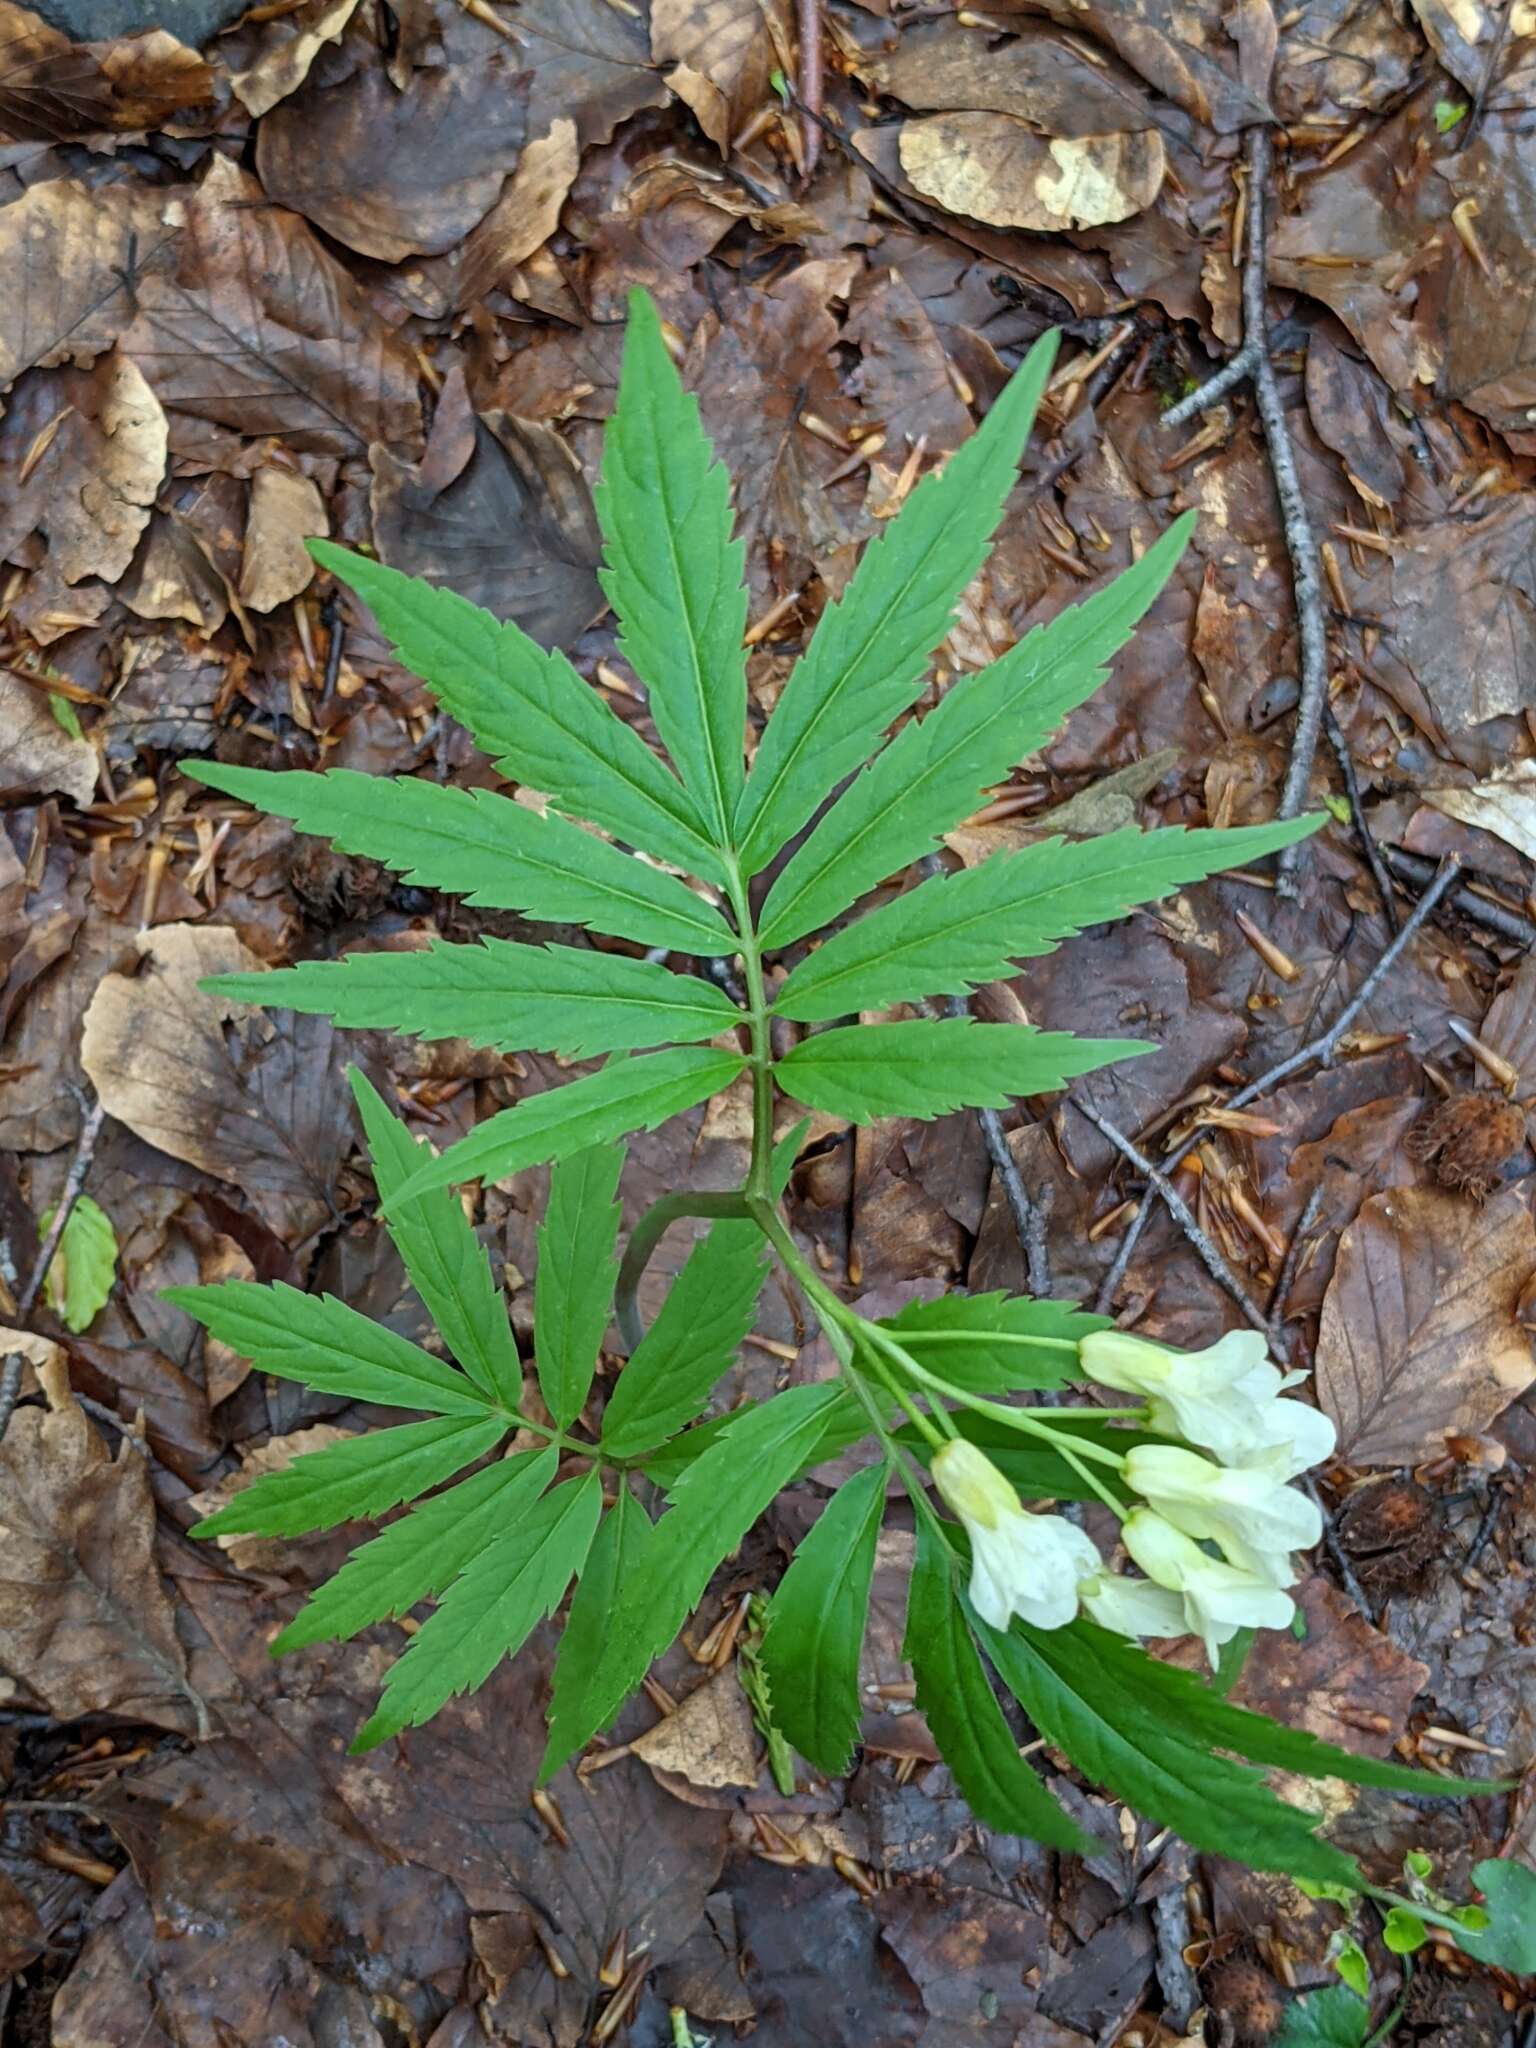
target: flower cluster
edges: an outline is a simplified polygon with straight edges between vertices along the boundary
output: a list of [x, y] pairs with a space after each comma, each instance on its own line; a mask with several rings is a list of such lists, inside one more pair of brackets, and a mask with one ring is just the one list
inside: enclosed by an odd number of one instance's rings
[[1199, 1634], [1214, 1665], [1221, 1647], [1243, 1627], [1285, 1628], [1293, 1618], [1294, 1552], [1312, 1547], [1321, 1538], [1321, 1511], [1289, 1481], [1330, 1454], [1336, 1437], [1329, 1418], [1285, 1393], [1303, 1374], [1284, 1374], [1269, 1361], [1262, 1335], [1234, 1331], [1203, 1353], [1181, 1354], [1114, 1331], [1085, 1338], [1079, 1351], [1083, 1372], [1101, 1384], [1146, 1397], [1151, 1428], [1184, 1441], [1137, 1445], [1117, 1461], [1124, 1490], [1137, 1499], [1121, 1526], [1125, 1549], [1145, 1578], [1112, 1573], [1087, 1535], [1063, 1516], [1026, 1512], [1011, 1484], [983, 1453], [964, 1439], [949, 1442], [932, 1458], [934, 1484], [966, 1529], [972, 1553], [971, 1602], [982, 1621], [1004, 1630], [1014, 1614], [1043, 1630], [1065, 1626], [1081, 1609], [1106, 1629], [1138, 1638]]

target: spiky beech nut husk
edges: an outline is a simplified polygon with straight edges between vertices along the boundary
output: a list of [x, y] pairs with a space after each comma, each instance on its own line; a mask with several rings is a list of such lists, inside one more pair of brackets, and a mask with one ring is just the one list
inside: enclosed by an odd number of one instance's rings
[[1433, 1163], [1437, 1179], [1442, 1187], [1464, 1192], [1481, 1203], [1502, 1181], [1504, 1169], [1526, 1141], [1526, 1114], [1522, 1107], [1491, 1091], [1482, 1090], [1450, 1096], [1429, 1111], [1408, 1136], [1410, 1149], [1420, 1158]]
[[1282, 2023], [1287, 2003], [1278, 1985], [1255, 1960], [1237, 1955], [1219, 1966], [1207, 1983], [1207, 2001], [1211, 2012], [1226, 2022], [1234, 2048], [1267, 2048]]
[[1390, 1593], [1419, 1583], [1435, 1551], [1439, 1533], [1439, 1514], [1433, 1495], [1413, 1480], [1390, 1480], [1362, 1488], [1347, 1505], [1340, 1519], [1340, 1538], [1362, 1582], [1371, 1589]]

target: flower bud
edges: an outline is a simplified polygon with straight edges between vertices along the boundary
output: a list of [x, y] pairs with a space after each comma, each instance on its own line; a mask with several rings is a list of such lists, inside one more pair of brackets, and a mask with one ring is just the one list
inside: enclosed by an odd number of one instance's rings
[[1151, 1508], [1135, 1509], [1122, 1526], [1122, 1538], [1130, 1555], [1155, 1584], [1182, 1599], [1185, 1629], [1201, 1636], [1213, 1668], [1218, 1660], [1220, 1648], [1243, 1627], [1286, 1628], [1295, 1614], [1292, 1599], [1265, 1577], [1206, 1554], [1192, 1538]]
[[1067, 1625], [1079, 1611], [1078, 1583], [1101, 1572], [1101, 1559], [1090, 1538], [1063, 1517], [1026, 1513], [1013, 1487], [985, 1454], [963, 1439], [949, 1442], [933, 1455], [931, 1472], [941, 1496], [964, 1525], [972, 1551], [971, 1604], [983, 1621], [1005, 1631], [1015, 1613], [1038, 1628], [1051, 1629]]

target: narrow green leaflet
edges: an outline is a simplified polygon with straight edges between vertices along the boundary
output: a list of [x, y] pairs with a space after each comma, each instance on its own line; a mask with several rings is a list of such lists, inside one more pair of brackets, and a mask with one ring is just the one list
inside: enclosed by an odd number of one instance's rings
[[973, 1812], [987, 1826], [1073, 1852], [1091, 1851], [1092, 1845], [1022, 1758], [997, 1702], [963, 1610], [955, 1582], [955, 1559], [946, 1542], [932, 1529], [928, 1515], [919, 1516], [904, 1650], [914, 1672], [917, 1705], [925, 1715], [940, 1752]]
[[934, 848], [939, 837], [977, 809], [984, 791], [1042, 745], [1069, 712], [1091, 695], [1104, 677], [1103, 665], [1118, 650], [1172, 573], [1194, 524], [1192, 513], [1179, 519], [1137, 563], [1083, 603], [1036, 630], [993, 665], [954, 684], [927, 718], [909, 721], [825, 814], [773, 883], [758, 926], [764, 948], [779, 948], [831, 922], [865, 892]]
[[834, 787], [868, 758], [888, 724], [912, 702], [932, 653], [950, 627], [959, 598], [985, 559], [1055, 356], [1058, 337], [1043, 335], [976, 431], [939, 470], [922, 481], [884, 532], [867, 545], [844, 596], [825, 609], [807, 652], [793, 671], [764, 733], [735, 819], [744, 873], [756, 874], [806, 821]]
[[733, 539], [730, 480], [703, 432], [696, 399], [684, 389], [664, 343], [656, 308], [646, 292], [632, 291], [617, 406], [604, 437], [601, 478], [593, 497], [606, 544], [600, 580], [619, 620], [621, 649], [646, 687], [656, 728], [718, 846], [727, 846], [741, 788], [746, 699], [744, 648], [747, 604], [742, 543]]
[[605, 1671], [628, 1618], [632, 1589], [643, 1573], [654, 1538], [655, 1528], [623, 1479], [614, 1503], [602, 1517], [571, 1602], [557, 1654], [548, 1746], [539, 1782], [546, 1783], [566, 1758], [582, 1746], [592, 1730], [576, 1733], [568, 1723], [570, 1715], [580, 1716], [587, 1700], [601, 1689]]
[[318, 1390], [393, 1406], [447, 1414], [485, 1414], [489, 1397], [465, 1374], [329, 1295], [307, 1295], [279, 1281], [270, 1285], [231, 1280], [218, 1285], [169, 1288], [160, 1296], [197, 1319], [215, 1338], [264, 1371]]
[[457, 1037], [497, 1050], [542, 1051], [573, 1058], [710, 1038], [731, 1027], [741, 1014], [719, 988], [697, 976], [675, 974], [659, 964], [595, 950], [553, 944], [541, 946], [489, 937], [468, 945], [435, 941], [422, 951], [352, 953], [337, 961], [304, 963], [289, 969], [212, 977], [202, 985], [232, 1000], [331, 1016], [346, 1029], [385, 1029], [430, 1040]]
[[323, 540], [306, 543], [314, 557], [365, 601], [404, 665], [423, 680], [450, 715], [463, 724], [506, 776], [548, 794], [559, 809], [589, 820], [632, 844], [699, 875], [718, 880], [719, 864], [702, 829], [696, 806], [676, 778], [560, 653], [545, 652], [513, 623], [503, 623], [449, 589], [435, 588]]
[[610, 1142], [641, 1129], [650, 1129], [730, 1085], [746, 1066], [743, 1056], [704, 1047], [680, 1047], [620, 1063], [525, 1100], [488, 1120], [412, 1178], [395, 1200], [408, 1199], [433, 1188], [478, 1178], [498, 1179], [532, 1165], [562, 1158], [593, 1144]]
[[615, 1198], [625, 1154], [620, 1144], [589, 1147], [559, 1162], [552, 1171], [544, 1219], [538, 1230], [534, 1306], [535, 1356], [541, 1394], [557, 1427], [567, 1429], [587, 1400], [602, 1339], [610, 1318], [618, 1265], [616, 1249], [621, 1210]]
[[[641, 1470], [669, 1495], [697, 1457], [713, 1443], [736, 1418], [728, 1412], [697, 1424], [645, 1456]], [[835, 1457], [863, 1439], [869, 1432], [868, 1416], [856, 1396], [844, 1386], [840, 1402], [829, 1405], [820, 1438], [808, 1446], [794, 1478]]]
[[594, 1671], [567, 1672], [557, 1664], [551, 1720], [553, 1730], [540, 1775], [545, 1782], [590, 1736], [608, 1724], [659, 1653], [673, 1641], [715, 1569], [821, 1441], [828, 1414], [846, 1399], [846, 1390], [832, 1383], [792, 1388], [755, 1407], [735, 1412], [722, 1430], [672, 1485], [672, 1503], [647, 1542], [643, 1562], [628, 1584], [621, 1612], [615, 1615], [604, 1657]]
[[350, 1745], [353, 1754], [365, 1752], [409, 1727], [423, 1724], [451, 1698], [482, 1685], [503, 1657], [515, 1655], [539, 1621], [553, 1615], [574, 1575], [581, 1571], [602, 1509], [601, 1474], [596, 1469], [557, 1486], [513, 1522], [502, 1528], [469, 1562], [446, 1589], [437, 1608], [386, 1674], [380, 1705]]
[[443, 1483], [494, 1448], [508, 1432], [509, 1422], [503, 1415], [443, 1417], [360, 1434], [344, 1442], [298, 1456], [286, 1469], [261, 1475], [222, 1510], [196, 1524], [191, 1533], [202, 1538], [249, 1532], [285, 1537], [297, 1536], [360, 1517], [375, 1518]]
[[750, 1219], [717, 1221], [690, 1255], [654, 1322], [620, 1374], [603, 1416], [602, 1450], [613, 1458], [630, 1458], [655, 1448], [698, 1414], [717, 1382], [730, 1367], [752, 1325], [768, 1268], [763, 1234]]
[[552, 1448], [523, 1453], [492, 1465], [418, 1506], [353, 1552], [339, 1572], [319, 1588], [270, 1647], [275, 1656], [324, 1640], [344, 1640], [376, 1622], [405, 1615], [422, 1600], [440, 1594], [501, 1528], [515, 1522], [537, 1499], [554, 1476], [558, 1457]]
[[1081, 1376], [1075, 1352], [1060, 1346], [1077, 1344], [1092, 1332], [1112, 1327], [1112, 1319], [1083, 1312], [1067, 1302], [998, 1293], [970, 1294], [950, 1293], [929, 1301], [914, 1301], [881, 1322], [918, 1361], [962, 1389], [978, 1393], [1028, 1388], [1055, 1389]]
[[1144, 1042], [1083, 1039], [1063, 1032], [1040, 1032], [1029, 1026], [983, 1023], [965, 1017], [840, 1027], [806, 1038], [774, 1066], [774, 1077], [785, 1093], [808, 1106], [865, 1123], [890, 1115], [930, 1119], [963, 1107], [1002, 1107], [1011, 1099], [1059, 1089], [1067, 1079], [1156, 1048]]
[[1151, 1710], [1128, 1688], [1126, 1676], [1096, 1654], [1101, 1632], [1082, 1622], [1054, 1631], [1037, 1631], [1017, 1622], [1006, 1636], [977, 1620], [976, 1627], [995, 1669], [1047, 1741], [1067, 1754], [1085, 1774], [1142, 1813], [1178, 1831], [1192, 1845], [1246, 1861], [1252, 1868], [1278, 1870], [1315, 1881], [1358, 1886], [1360, 1876], [1353, 1860], [1313, 1834], [1320, 1817], [1279, 1801], [1258, 1772], [1211, 1754], [1192, 1740], [1188, 1726]]
[[462, 895], [472, 905], [515, 910], [537, 920], [586, 926], [640, 944], [714, 957], [735, 952], [739, 943], [721, 917], [682, 882], [552, 811], [540, 814], [496, 792], [456, 788], [409, 777], [389, 778], [340, 769], [320, 773], [264, 770], [186, 760], [183, 773], [261, 810], [293, 821], [300, 831], [324, 837], [340, 850], [377, 859], [412, 885]]
[[[493, 1275], [490, 1260], [456, 1197], [444, 1188], [397, 1206], [387, 1221], [388, 1232], [433, 1323], [455, 1359], [482, 1390], [505, 1409], [516, 1410], [522, 1398], [522, 1368], [504, 1299]], [[354, 1066], [348, 1074], [366, 1134], [380, 1204], [390, 1205], [412, 1175], [435, 1157], [429, 1144], [413, 1138], [403, 1122], [392, 1114], [361, 1070]]]
[[834, 935], [794, 969], [774, 1002], [778, 1014], [800, 1021], [818, 1021], [940, 994], [957, 994], [1013, 975], [1016, 961], [1050, 952], [1060, 940], [1220, 870], [1243, 865], [1310, 834], [1322, 820], [1312, 817], [1230, 830], [1125, 830], [1078, 843], [1053, 838], [1010, 855], [1000, 853], [967, 870], [931, 879]]
[[802, 1541], [771, 1599], [760, 1657], [768, 1675], [775, 1721], [792, 1745], [816, 1768], [832, 1777], [847, 1770], [860, 1731], [859, 1665], [889, 1470], [883, 1461], [850, 1479], [837, 1491]]

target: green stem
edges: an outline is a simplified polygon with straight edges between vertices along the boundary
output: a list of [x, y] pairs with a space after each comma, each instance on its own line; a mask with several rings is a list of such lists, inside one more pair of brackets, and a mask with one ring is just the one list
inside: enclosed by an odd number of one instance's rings
[[518, 1411], [503, 1408], [499, 1411], [511, 1426], [532, 1431], [564, 1450], [596, 1460], [601, 1456], [600, 1447], [593, 1443], [585, 1443], [550, 1425], [538, 1422]]
[[645, 1333], [639, 1315], [637, 1295], [640, 1280], [662, 1236], [674, 1221], [690, 1216], [704, 1218], [745, 1217], [750, 1213], [743, 1190], [719, 1192], [684, 1192], [665, 1196], [649, 1207], [630, 1234], [619, 1270], [615, 1290], [615, 1317], [625, 1349], [632, 1355]]
[[[1031, 1335], [1019, 1333], [988, 1331], [985, 1340], [988, 1346], [998, 1344], [1066, 1350], [1076, 1353], [1080, 1347], [1080, 1340]], [[920, 1347], [950, 1343], [976, 1345], [977, 1333], [971, 1330], [924, 1330], [909, 1334], [908, 1341], [917, 1343]]]
[[935, 1452], [943, 1448], [946, 1439], [922, 1411], [914, 1400], [900, 1385], [894, 1376], [876, 1356], [869, 1359], [872, 1369], [890, 1396], [907, 1414], [913, 1426], [927, 1441]]
[[1072, 1462], [1072, 1453], [1123, 1470], [1124, 1456], [1097, 1444], [1071, 1437], [1069, 1432], [1036, 1419], [1038, 1411], [1013, 1408], [983, 1398], [951, 1385], [923, 1368], [889, 1333], [872, 1324], [865, 1324], [864, 1334], [924, 1387], [1013, 1428], [1048, 1441]]
[[753, 1122], [751, 1158], [744, 1192], [751, 1197], [772, 1198], [771, 1165], [773, 1142], [773, 1110], [772, 1053], [765, 979], [747, 886], [734, 853], [723, 853], [726, 892], [740, 937], [740, 952], [748, 999], [749, 1065], [752, 1078]]
[[1411, 1954], [1402, 1956], [1403, 1972], [1403, 1987], [1400, 1997], [1379, 2026], [1368, 2036], [1363, 2048], [1383, 2048], [1404, 2016], [1413, 1979], [1413, 1964]]

